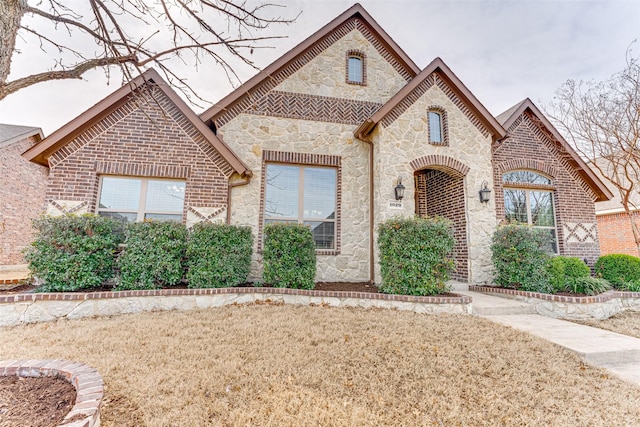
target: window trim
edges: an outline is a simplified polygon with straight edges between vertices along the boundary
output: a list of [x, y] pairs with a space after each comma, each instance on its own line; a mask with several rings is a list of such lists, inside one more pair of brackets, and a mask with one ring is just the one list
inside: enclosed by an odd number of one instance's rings
[[[442, 107], [437, 105], [432, 105], [427, 108], [427, 136], [429, 144], [439, 146], [449, 146], [448, 123], [448, 119], [446, 110]], [[431, 135], [431, 125], [430, 114], [432, 113], [438, 114], [440, 118], [440, 133], [441, 141], [436, 141], [432, 140]]]
[[[352, 85], [367, 86], [366, 57], [363, 51], [357, 50], [350, 50], [346, 52], [345, 67], [345, 82]], [[350, 80], [350, 65], [349, 63], [351, 58], [356, 58], [360, 59], [361, 63], [361, 81]]]
[[[560, 244], [558, 232], [557, 210], [555, 205], [556, 197], [556, 190], [553, 184], [553, 179], [547, 175], [538, 171], [526, 169], [514, 169], [503, 173], [501, 179], [502, 179], [503, 207], [505, 220], [507, 219], [506, 198], [506, 190], [519, 190], [525, 192], [525, 203], [527, 218], [527, 224], [533, 228], [548, 230], [553, 230], [555, 240], [554, 245], [554, 254], [560, 255]], [[530, 194], [532, 192], [542, 192], [551, 194], [551, 204], [553, 211], [553, 226], [538, 226], [532, 224], [532, 220]], [[520, 182], [504, 181], [504, 175], [518, 171], [525, 171], [534, 173], [550, 180], [551, 184], [540, 184], [524, 182]]]
[[[334, 249], [316, 249], [316, 255], [339, 255], [341, 251], [341, 227], [342, 173], [341, 156], [329, 155], [287, 152], [264, 150], [262, 154], [261, 174], [260, 207], [258, 223], [258, 252], [261, 253], [263, 246], [263, 232], [266, 219], [265, 211], [266, 195], [266, 164], [280, 164], [303, 167], [327, 167], [336, 169], [336, 208], [334, 221], [335, 227], [335, 245]], [[299, 211], [300, 216], [304, 214]]]
[[[144, 222], [146, 214], [173, 215], [177, 215], [179, 211], [158, 211], [152, 210], [148, 211], [145, 209], [147, 196], [148, 183], [151, 181], [160, 181], [181, 182], [185, 184], [185, 200], [182, 209], [179, 213], [181, 217], [181, 222], [184, 222], [185, 218], [184, 214], [186, 203], [186, 180], [182, 179], [150, 177], [134, 176], [120, 175], [111, 175], [105, 174], [99, 176], [99, 181], [96, 208], [95, 213], [99, 216], [100, 212], [125, 213], [136, 213], [136, 218], [135, 222]], [[136, 210], [100, 208], [100, 202], [102, 194], [103, 184], [104, 178], [127, 179], [133, 179], [141, 181], [140, 192], [138, 200], [138, 210]]]

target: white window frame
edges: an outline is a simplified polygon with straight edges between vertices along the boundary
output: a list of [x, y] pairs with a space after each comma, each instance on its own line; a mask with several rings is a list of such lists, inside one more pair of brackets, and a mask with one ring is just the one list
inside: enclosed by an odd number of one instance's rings
[[[364, 85], [364, 59], [361, 55], [353, 53], [355, 54], [349, 54], [347, 58], [347, 82], [353, 84]], [[351, 59], [357, 59], [359, 64], [360, 68], [359, 72], [357, 74], [352, 65]], [[356, 77], [355, 79], [351, 77]]]
[[[179, 182], [185, 183], [185, 194], [186, 192], [186, 181], [181, 179], [147, 177], [111, 175], [102, 175], [100, 178], [97, 203], [96, 204], [96, 214], [100, 214], [101, 212], [110, 213], [133, 213], [137, 214], [135, 222], [144, 222], [146, 214], [173, 215], [180, 215], [183, 222], [184, 218], [184, 203], [181, 211], [163, 211], [145, 210], [147, 195], [148, 183], [151, 181], [156, 181]], [[138, 202], [138, 210], [115, 209], [100, 208], [100, 202], [102, 194], [103, 182], [104, 178], [119, 179], [128, 179], [141, 181], [140, 192]]]

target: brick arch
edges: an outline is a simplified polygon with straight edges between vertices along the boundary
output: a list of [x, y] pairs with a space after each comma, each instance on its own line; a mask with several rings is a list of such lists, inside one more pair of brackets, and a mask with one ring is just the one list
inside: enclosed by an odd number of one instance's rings
[[523, 159], [514, 159], [502, 162], [497, 165], [497, 169], [501, 177], [506, 172], [517, 170], [529, 170], [543, 173], [552, 179], [552, 180], [556, 178], [557, 174], [556, 168], [547, 162], [531, 159]]
[[462, 178], [469, 172], [470, 168], [460, 161], [448, 156], [440, 155], [428, 155], [416, 159], [410, 162], [410, 164], [414, 172], [427, 168], [444, 172], [452, 176]]

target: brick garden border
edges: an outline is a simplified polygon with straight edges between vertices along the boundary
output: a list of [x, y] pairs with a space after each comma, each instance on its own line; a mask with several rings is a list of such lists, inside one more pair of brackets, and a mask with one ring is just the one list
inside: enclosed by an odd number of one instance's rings
[[634, 311], [640, 311], [640, 292], [629, 292], [614, 290], [605, 292], [599, 295], [579, 297], [575, 296], [555, 295], [489, 286], [481, 286], [471, 285], [468, 290], [522, 301], [534, 305], [537, 313], [544, 316], [568, 320], [603, 320], [623, 311], [629, 310]]
[[[104, 392], [104, 386], [102, 378], [96, 369], [82, 363], [58, 359], [49, 359], [47, 360], [8, 360], [0, 361], [0, 376], [38, 377], [57, 376], [63, 377], [75, 387], [77, 395], [75, 404], [59, 426], [64, 427], [96, 427], [100, 425], [100, 415], [99, 411], [101, 406]], [[79, 414], [84, 415], [83, 419], [69, 422], [69, 420]]]

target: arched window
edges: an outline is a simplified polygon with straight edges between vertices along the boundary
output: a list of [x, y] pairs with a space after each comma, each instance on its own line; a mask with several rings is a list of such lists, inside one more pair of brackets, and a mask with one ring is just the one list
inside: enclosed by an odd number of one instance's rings
[[438, 106], [431, 106], [428, 110], [428, 115], [427, 119], [429, 143], [436, 145], [448, 145], [447, 119], [445, 110]]
[[517, 170], [505, 173], [502, 178], [503, 183], [505, 218], [509, 221], [515, 221], [548, 231], [553, 240], [551, 249], [554, 253], [558, 253], [555, 222], [554, 202], [552, 182], [549, 178], [535, 172], [524, 170]]
[[363, 53], [355, 50], [347, 52], [346, 65], [346, 83], [352, 84], [365, 85], [366, 83], [365, 57]]

